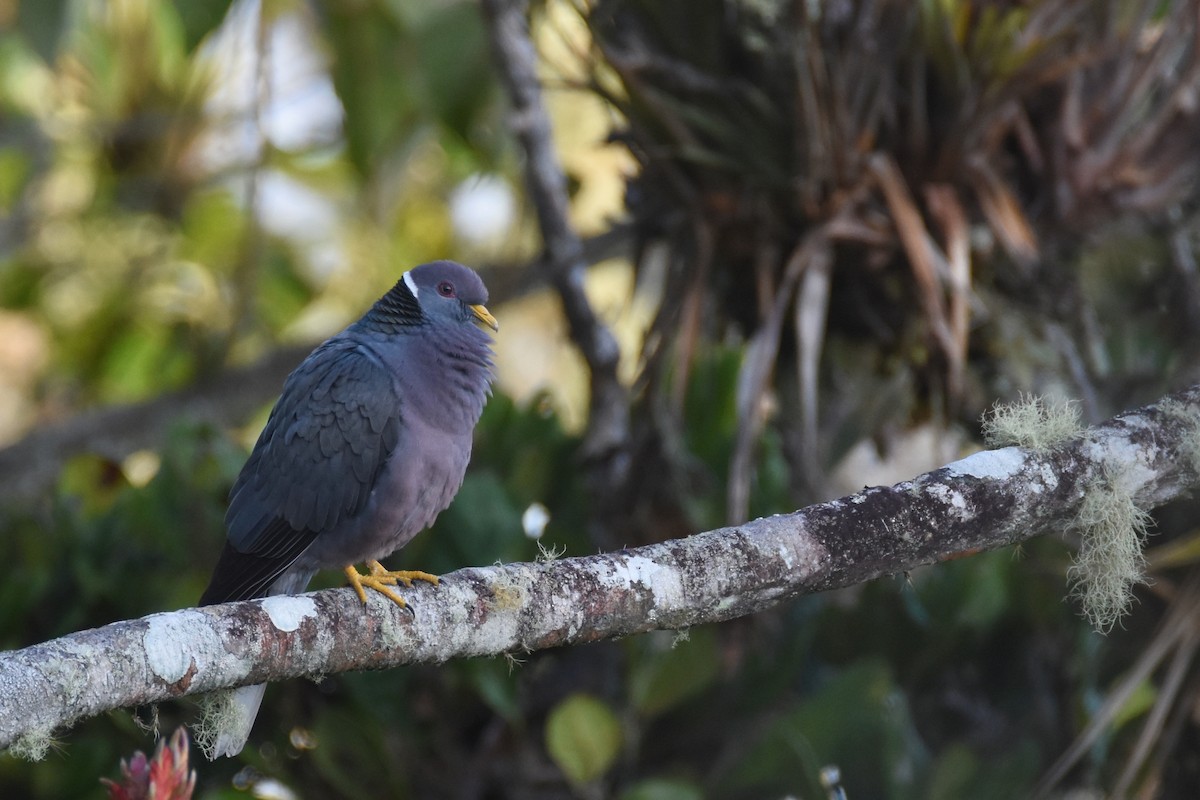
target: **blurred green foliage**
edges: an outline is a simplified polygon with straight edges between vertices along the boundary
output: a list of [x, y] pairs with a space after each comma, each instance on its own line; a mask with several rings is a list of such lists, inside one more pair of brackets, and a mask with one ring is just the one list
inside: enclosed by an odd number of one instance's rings
[[614, 763], [621, 747], [621, 725], [614, 712], [604, 702], [586, 694], [573, 694], [558, 704], [547, 717], [545, 726], [546, 746], [550, 756], [573, 785], [582, 786], [594, 781], [607, 773]]
[[[478, 171], [500, 168], [509, 158], [483, 42], [482, 23], [473, 5], [330, 4], [315, 11], [304, 3], [278, 0], [264, 6], [264, 25], [281, 24], [296, 40], [290, 48], [312, 48], [310, 65], [257, 61], [238, 45], [244, 39], [282, 49], [289, 40], [256, 28], [254, 3], [81, 2], [22, 5], [14, 27], [0, 28], [0, 108], [0, 207], [8, 211], [0, 242], [0, 304], [34, 318], [51, 342], [54, 364], [41, 389], [62, 404], [135, 400], [190, 383], [232, 358], [245, 361], [277, 340], [329, 331], [349, 321], [395, 280], [395, 266], [443, 256], [453, 249], [445, 198], [453, 184]], [[300, 131], [282, 131], [253, 104], [279, 105], [278, 115], [307, 100], [310, 114], [336, 113], [306, 96], [320, 94], [331, 78], [342, 118], [306, 120]], [[314, 216], [307, 229], [282, 229], [260, 210], [263, 203], [302, 203], [300, 211]], [[284, 97], [264, 96], [259, 73], [290, 68], [297, 73], [279, 86]], [[314, 258], [314, 251], [333, 254], [334, 264]]]

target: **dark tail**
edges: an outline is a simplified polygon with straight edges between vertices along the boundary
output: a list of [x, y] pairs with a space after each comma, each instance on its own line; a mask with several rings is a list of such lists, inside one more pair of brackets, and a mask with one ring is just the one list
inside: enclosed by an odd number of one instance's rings
[[266, 597], [272, 585], [296, 560], [317, 536], [308, 531], [296, 535], [294, 542], [285, 552], [260, 555], [242, 553], [226, 542], [207, 588], [201, 597], [198, 605], [203, 606]]

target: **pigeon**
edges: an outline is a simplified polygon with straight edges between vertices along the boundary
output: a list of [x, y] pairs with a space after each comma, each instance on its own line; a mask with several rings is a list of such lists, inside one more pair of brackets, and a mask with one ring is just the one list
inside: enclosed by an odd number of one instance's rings
[[[379, 562], [431, 524], [460, 488], [470, 456], [474, 428], [481, 415], [493, 379], [491, 337], [482, 325], [498, 331], [498, 324], [486, 307], [487, 289], [472, 269], [452, 261], [437, 261], [412, 268], [356, 322], [319, 346], [291, 373], [250, 456], [232, 488], [226, 518], [227, 540], [200, 606], [303, 592], [318, 569], [342, 568], [364, 606], [368, 587], [404, 608], [405, 600], [391, 588], [417, 579], [437, 585], [438, 577], [421, 571], [388, 571]], [[228, 692], [215, 724], [212, 755], [237, 755], [246, 743], [265, 688], [257, 684]], [[367, 564], [367, 574], [358, 573], [357, 563]]]

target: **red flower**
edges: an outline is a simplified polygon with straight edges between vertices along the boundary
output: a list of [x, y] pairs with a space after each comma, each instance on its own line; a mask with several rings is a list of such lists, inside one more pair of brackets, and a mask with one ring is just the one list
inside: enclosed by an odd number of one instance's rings
[[188, 741], [185, 729], [181, 727], [171, 736], [169, 744], [161, 739], [152, 759], [148, 760], [142, 751], [137, 751], [128, 763], [122, 758], [120, 766], [124, 780], [119, 784], [102, 777], [101, 782], [107, 786], [110, 800], [191, 800], [196, 780], [195, 771], [188, 771]]

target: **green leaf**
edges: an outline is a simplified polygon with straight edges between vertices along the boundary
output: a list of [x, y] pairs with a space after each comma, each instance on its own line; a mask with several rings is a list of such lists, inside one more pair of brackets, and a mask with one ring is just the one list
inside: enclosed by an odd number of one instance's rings
[[545, 733], [547, 750], [554, 761], [573, 784], [585, 784], [603, 775], [614, 763], [622, 743], [621, 727], [617, 717], [603, 701], [585, 694], [578, 693], [568, 697], [552, 710], [547, 719]]
[[298, 272], [296, 263], [278, 248], [272, 248], [260, 263], [256, 311], [259, 319], [263, 320], [274, 331], [282, 330], [294, 321], [313, 297], [312, 289]]
[[971, 579], [967, 585], [957, 617], [966, 627], [985, 630], [995, 624], [1008, 609], [1010, 604], [1008, 586], [1013, 566], [1012, 558], [1009, 554], [1001, 552], [971, 561]]
[[334, 54], [332, 74], [336, 90], [346, 113], [344, 129], [348, 154], [352, 163], [365, 176], [372, 176], [388, 155], [402, 150], [401, 142], [420, 126], [419, 111], [414, 89], [417, 67], [412, 34], [400, 20], [380, 4], [361, 3], [351, 4], [326, 2], [321, 4], [325, 17], [325, 33]]
[[183, 210], [182, 225], [183, 235], [178, 256], [203, 264], [212, 269], [229, 273], [238, 261], [246, 239], [247, 216], [228, 191], [210, 189], [196, 192], [188, 198]]
[[489, 659], [473, 659], [465, 662], [464, 669], [469, 681], [486, 704], [496, 713], [515, 726], [522, 725], [522, 711], [517, 692], [516, 682], [513, 678], [509, 664], [504, 658], [491, 658]]
[[1125, 702], [1114, 716], [1111, 725], [1112, 730], [1118, 730], [1127, 723], [1138, 718], [1148, 711], [1153, 706], [1158, 694], [1156, 687], [1151, 682], [1143, 681], [1138, 684]]
[[690, 631], [686, 639], [674, 632], [659, 632], [639, 638], [638, 642], [645, 644], [641, 657], [635, 660], [630, 680], [630, 691], [633, 704], [640, 714], [651, 717], [670, 709], [688, 697], [701, 691], [716, 679], [718, 672], [718, 655], [715, 635], [711, 627]]
[[130, 325], [116, 335], [105, 358], [102, 371], [98, 378], [98, 385], [102, 397], [111, 400], [125, 401], [142, 399], [153, 395], [155, 390], [178, 386], [185, 382], [191, 373], [188, 356], [177, 345], [177, 341], [170, 330], [159, 327]]
[[415, 42], [420, 59], [420, 68], [416, 73], [422, 77], [424, 100], [433, 115], [465, 141], [470, 137], [472, 121], [486, 108], [488, 96], [495, 88], [494, 74], [481, 13], [474, 4], [448, 5], [430, 16], [421, 27], [419, 38]]
[[468, 474], [451, 507], [440, 516], [435, 528], [440, 554], [431, 554], [433, 568], [449, 570], [466, 563], [477, 564], [516, 560], [526, 555], [527, 541], [523, 535], [520, 521], [522, 510], [513, 501], [497, 474], [490, 470], [474, 470]]

